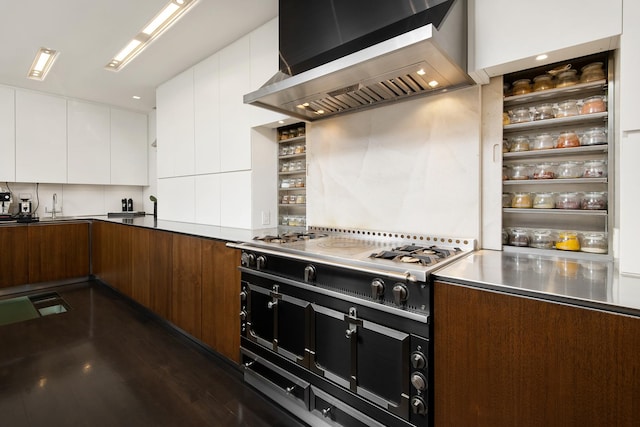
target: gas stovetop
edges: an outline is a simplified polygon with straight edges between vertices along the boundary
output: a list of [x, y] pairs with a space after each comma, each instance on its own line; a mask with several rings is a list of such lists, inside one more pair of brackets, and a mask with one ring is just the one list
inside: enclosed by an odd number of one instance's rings
[[377, 270], [411, 274], [416, 280], [425, 281], [429, 273], [438, 268], [473, 251], [475, 247], [475, 240], [408, 233], [397, 233], [312, 227], [304, 232], [257, 236], [253, 240], [242, 245], [246, 248], [251, 246], [256, 250], [262, 248], [287, 254], [342, 263], [345, 267], [354, 266], [373, 268]]

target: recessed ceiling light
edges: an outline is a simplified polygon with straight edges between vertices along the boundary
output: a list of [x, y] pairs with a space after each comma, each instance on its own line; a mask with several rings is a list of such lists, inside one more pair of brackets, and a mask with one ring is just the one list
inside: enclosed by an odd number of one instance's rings
[[423, 69], [419, 69], [417, 72], [418, 75], [422, 75], [421, 76], [426, 74], [425, 70]]
[[542, 55], [538, 55], [535, 59], [539, 61], [544, 60], [548, 58], [548, 55], [546, 54], [540, 54]]
[[432, 88], [434, 88], [438, 86], [439, 84], [439, 82], [435, 80], [433, 80], [429, 82], [428, 81], [428, 85]]
[[105, 66], [107, 70], [118, 71], [125, 67], [128, 63], [144, 50], [151, 42], [157, 38], [172, 25], [192, 7], [200, 0], [172, 0], [148, 23], [144, 26], [142, 30]]
[[136, 100], [140, 100], [141, 98], [141, 97], [137, 95], [133, 95], [132, 98]]
[[57, 57], [59, 52], [44, 47], [39, 49], [29, 70], [27, 77], [36, 80], [43, 81], [50, 70]]

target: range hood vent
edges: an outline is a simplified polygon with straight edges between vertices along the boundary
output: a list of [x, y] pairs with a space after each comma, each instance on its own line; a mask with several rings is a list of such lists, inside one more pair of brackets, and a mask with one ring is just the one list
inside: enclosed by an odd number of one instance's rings
[[474, 84], [473, 80], [466, 74], [466, 1], [456, 0], [438, 28], [431, 23], [293, 76], [279, 72], [258, 90], [244, 96], [245, 103], [276, 111], [306, 121], [315, 121], [418, 96], [431, 95]]

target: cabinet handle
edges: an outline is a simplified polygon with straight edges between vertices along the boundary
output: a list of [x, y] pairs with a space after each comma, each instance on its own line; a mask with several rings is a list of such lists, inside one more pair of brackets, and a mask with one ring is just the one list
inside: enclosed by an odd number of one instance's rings
[[[499, 160], [502, 156], [502, 150], [500, 145], [498, 144], [494, 144], [493, 147], [493, 162], [496, 163], [498, 162], [498, 158]], [[496, 155], [498, 151], [499, 148], [499, 156]]]
[[267, 307], [270, 309], [272, 309], [277, 305], [277, 301], [270, 301], [269, 303], [268, 301]]

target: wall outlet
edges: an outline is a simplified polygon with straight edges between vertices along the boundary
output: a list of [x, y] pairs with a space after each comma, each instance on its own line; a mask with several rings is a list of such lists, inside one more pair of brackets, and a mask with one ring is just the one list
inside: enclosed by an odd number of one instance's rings
[[262, 221], [262, 225], [270, 225], [270, 212], [268, 211], [262, 211], [261, 215]]

